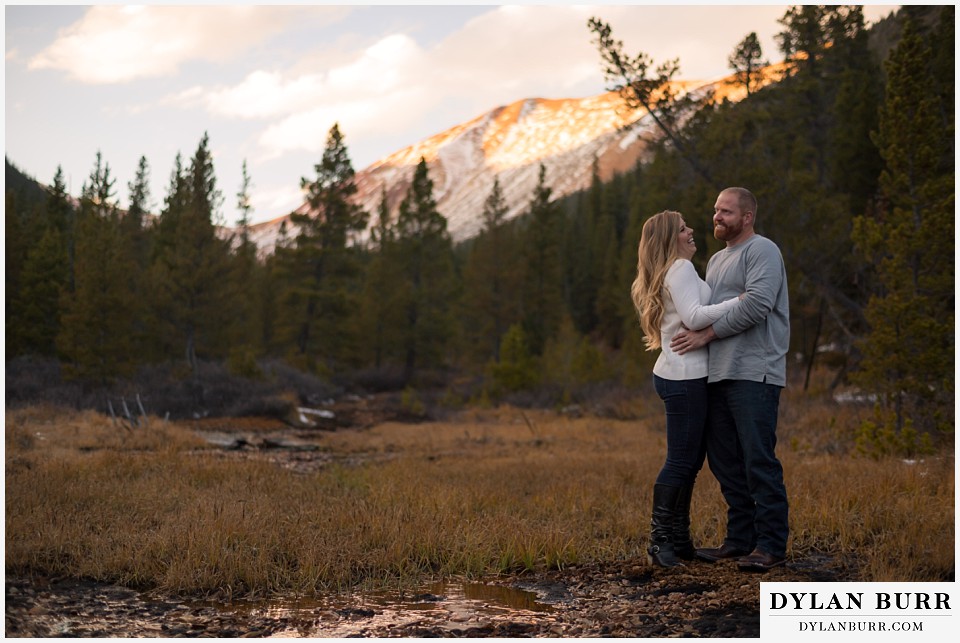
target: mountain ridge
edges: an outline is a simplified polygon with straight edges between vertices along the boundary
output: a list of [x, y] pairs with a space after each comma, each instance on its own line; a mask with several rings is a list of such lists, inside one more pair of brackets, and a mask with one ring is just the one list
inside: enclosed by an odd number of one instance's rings
[[[606, 181], [618, 173], [628, 171], [647, 156], [651, 147], [662, 135], [646, 109], [628, 109], [617, 91], [597, 95], [580, 98], [525, 98], [495, 108], [385, 156], [354, 174], [358, 190], [354, 200], [370, 214], [371, 227], [385, 191], [390, 215], [395, 218], [421, 157], [426, 160], [439, 212], [446, 218], [453, 241], [462, 241], [476, 235], [482, 227], [482, 211], [495, 179], [499, 180], [509, 220], [525, 212], [538, 180], [540, 162], [545, 165], [545, 181], [555, 200], [587, 188], [593, 180], [594, 164], [601, 180]], [[297, 236], [289, 213], [248, 226], [248, 238], [257, 246], [260, 257], [272, 254], [285, 226], [288, 239]], [[741, 100], [746, 90], [732, 81], [732, 76], [714, 82], [676, 81], [673, 88], [676, 93], [713, 91], [717, 99]], [[772, 65], [765, 75], [764, 84], [775, 81], [782, 65]], [[218, 227], [221, 238], [237, 237], [237, 227]], [[305, 202], [292, 213], [309, 213], [309, 205]]]
[[[395, 218], [421, 156], [427, 163], [438, 211], [446, 217], [449, 231], [455, 242], [475, 236], [482, 227], [482, 209], [496, 177], [499, 181], [507, 207], [507, 220], [520, 215], [530, 202], [542, 162], [546, 170], [545, 181], [556, 200], [588, 187], [592, 180], [595, 161], [601, 181], [632, 168], [649, 153], [650, 147], [662, 135], [646, 109], [628, 109], [617, 91], [582, 98], [524, 98], [496, 108], [383, 157], [355, 174], [357, 189], [355, 201], [371, 214], [371, 226], [385, 190], [390, 215]], [[713, 91], [717, 99], [741, 100], [746, 92], [728, 77], [714, 82], [676, 81], [673, 90], [681, 94]], [[263, 254], [270, 254], [279, 239], [281, 226], [289, 224], [289, 214], [249, 226], [249, 236]], [[300, 215], [311, 210], [306, 202], [294, 211]], [[778, 71], [774, 65], [766, 76], [769, 83]], [[296, 235], [292, 229], [287, 230], [289, 237]]]
[[[598, 96], [575, 99], [526, 98], [501, 106], [388, 155], [354, 174], [357, 191], [355, 201], [372, 214], [377, 212], [385, 189], [389, 212], [395, 217], [408, 188], [415, 168], [422, 156], [427, 163], [438, 211], [446, 217], [450, 234], [457, 242], [479, 233], [483, 206], [495, 179], [499, 179], [507, 207], [507, 219], [515, 217], [526, 208], [537, 181], [540, 161], [545, 164], [547, 181], [556, 199], [588, 186], [593, 170], [593, 159], [597, 158], [601, 178], [606, 179], [633, 166], [647, 146], [642, 136], [627, 128], [642, 120], [645, 110], [618, 111], [623, 100], [615, 93], [609, 92]], [[269, 253], [277, 241], [281, 224], [289, 221], [289, 216], [283, 216], [249, 227], [249, 235], [263, 253]], [[299, 214], [310, 212], [305, 202], [295, 212]]]

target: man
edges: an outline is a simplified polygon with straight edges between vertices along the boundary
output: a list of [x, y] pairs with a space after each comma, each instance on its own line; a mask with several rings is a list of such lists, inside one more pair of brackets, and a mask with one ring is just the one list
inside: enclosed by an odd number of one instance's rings
[[671, 342], [671, 349], [681, 354], [709, 344], [708, 401], [709, 416], [706, 443], [710, 469], [718, 480], [728, 507], [727, 534], [721, 547], [697, 550], [697, 557], [712, 562], [735, 559], [742, 570], [766, 571], [785, 562], [788, 527], [788, 505], [782, 467], [775, 454], [777, 420], [780, 392], [786, 383], [786, 356], [789, 344], [789, 315], [787, 281], [783, 260], [777, 245], [754, 231], [758, 203], [751, 191], [738, 187], [723, 189], [715, 203], [714, 236], [727, 244], [707, 262], [706, 280], [712, 289], [711, 304], [744, 294], [742, 304], [702, 331], [680, 331]]

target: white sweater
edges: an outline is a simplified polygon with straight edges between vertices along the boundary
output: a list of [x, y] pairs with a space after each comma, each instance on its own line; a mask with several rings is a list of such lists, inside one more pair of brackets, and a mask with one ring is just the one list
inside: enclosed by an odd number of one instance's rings
[[739, 298], [735, 297], [714, 305], [705, 305], [710, 301], [711, 289], [698, 275], [694, 266], [689, 260], [677, 259], [669, 269], [665, 277], [663, 292], [664, 313], [661, 324], [661, 353], [652, 371], [661, 378], [671, 380], [682, 380], [706, 377], [708, 373], [708, 350], [706, 346], [682, 355], [673, 352], [670, 348], [671, 339], [684, 327], [691, 330], [700, 330], [710, 325], [739, 303]]

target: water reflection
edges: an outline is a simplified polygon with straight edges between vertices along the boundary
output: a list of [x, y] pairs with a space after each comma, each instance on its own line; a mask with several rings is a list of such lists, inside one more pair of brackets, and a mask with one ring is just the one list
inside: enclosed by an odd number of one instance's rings
[[535, 620], [540, 615], [553, 611], [553, 607], [538, 600], [536, 593], [507, 586], [458, 581], [446, 581], [427, 585], [412, 591], [391, 590], [314, 599], [292, 598], [249, 603], [240, 602], [220, 607], [221, 610], [268, 618], [286, 623], [287, 628], [273, 635], [279, 637], [345, 637], [369, 635], [394, 628], [428, 627], [459, 628], [484, 625], [501, 620]]
[[535, 593], [511, 587], [478, 583], [437, 583], [432, 591], [442, 595], [446, 595], [471, 601], [476, 601], [488, 606], [492, 609], [503, 608], [511, 610], [525, 610], [537, 612], [550, 612], [553, 608], [549, 605], [538, 601]]
[[420, 637], [442, 635], [495, 636], [514, 627], [554, 622], [563, 608], [538, 601], [536, 593], [506, 586], [453, 580], [410, 589], [317, 597], [290, 596], [271, 600], [242, 599], [227, 601], [182, 599], [144, 594], [131, 589], [90, 583], [67, 583], [44, 586], [35, 592], [28, 581], [7, 584], [7, 626], [10, 630], [12, 612], [17, 633], [33, 632], [40, 636], [129, 637], [299, 637], [330, 638], [407, 636]]

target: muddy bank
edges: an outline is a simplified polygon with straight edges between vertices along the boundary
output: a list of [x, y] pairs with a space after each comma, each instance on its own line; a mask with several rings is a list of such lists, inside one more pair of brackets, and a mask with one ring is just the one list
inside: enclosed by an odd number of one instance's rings
[[643, 559], [573, 567], [559, 571], [466, 582], [451, 581], [427, 585], [420, 591], [320, 598], [305, 597], [228, 603], [144, 594], [127, 588], [61, 580], [6, 579], [6, 637], [540, 637], [759, 637], [759, 582], [851, 580], [835, 563], [824, 559], [802, 559], [765, 574], [742, 573], [734, 564], [692, 563], [687, 567], [668, 570], [651, 568]]

